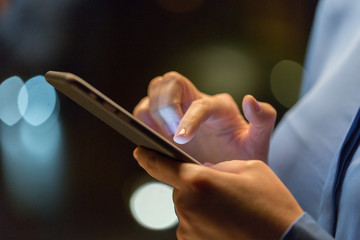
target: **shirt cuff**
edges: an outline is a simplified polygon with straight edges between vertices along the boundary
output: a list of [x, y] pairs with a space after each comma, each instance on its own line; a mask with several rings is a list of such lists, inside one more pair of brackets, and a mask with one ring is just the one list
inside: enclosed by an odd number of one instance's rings
[[285, 232], [281, 238], [281, 240], [332, 240], [334, 239], [329, 233], [319, 226], [316, 222], [308, 213], [304, 212]]

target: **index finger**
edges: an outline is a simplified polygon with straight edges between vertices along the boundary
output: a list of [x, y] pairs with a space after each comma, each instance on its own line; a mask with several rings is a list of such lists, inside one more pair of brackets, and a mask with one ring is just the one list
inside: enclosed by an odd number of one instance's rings
[[[179, 122], [183, 116], [183, 112], [192, 101], [196, 99], [197, 90], [193, 84], [185, 77], [178, 73], [174, 72], [170, 72], [163, 75], [165, 76], [159, 78], [155, 78], [149, 85], [148, 93], [150, 100], [150, 112], [155, 116], [157, 121], [161, 122], [164, 121], [170, 130], [173, 135], [177, 131]], [[157, 119], [160, 117], [162, 119]]]

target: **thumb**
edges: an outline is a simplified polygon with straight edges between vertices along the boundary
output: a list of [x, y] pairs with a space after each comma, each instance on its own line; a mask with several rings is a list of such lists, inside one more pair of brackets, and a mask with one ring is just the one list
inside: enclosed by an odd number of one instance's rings
[[246, 95], [243, 100], [242, 105], [244, 114], [249, 123], [249, 132], [251, 139], [255, 139], [258, 142], [268, 141], [272, 133], [275, 124], [276, 116], [276, 111], [270, 104], [262, 102], [258, 102], [254, 97], [250, 95]]

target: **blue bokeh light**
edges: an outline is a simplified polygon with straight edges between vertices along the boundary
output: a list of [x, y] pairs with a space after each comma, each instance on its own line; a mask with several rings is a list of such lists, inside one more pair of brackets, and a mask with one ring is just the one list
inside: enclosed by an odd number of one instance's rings
[[38, 127], [34, 127], [24, 120], [17, 125], [10, 127], [0, 123], [0, 144], [4, 185], [7, 198], [11, 203], [11, 207], [17, 212], [26, 215], [32, 215], [53, 216], [59, 214], [62, 210], [63, 202], [64, 178], [64, 149], [61, 125], [59, 119], [51, 122], [51, 126], [47, 127], [48, 122]]
[[17, 99], [18, 99], [19, 92], [20, 92], [22, 88], [25, 94], [26, 90], [26, 89], [23, 88], [24, 84], [22, 80], [17, 76], [13, 76], [5, 80], [0, 86], [0, 117], [3, 122], [8, 125], [11, 126], [15, 124], [21, 119], [22, 115], [18, 107], [18, 103]]
[[20, 91], [17, 102], [20, 112], [25, 120], [30, 124], [34, 126], [38, 126], [45, 122], [52, 114], [54, 110], [56, 103], [57, 99], [55, 89], [50, 85], [46, 81], [44, 77], [39, 75], [32, 78], [27, 81], [23, 86]]

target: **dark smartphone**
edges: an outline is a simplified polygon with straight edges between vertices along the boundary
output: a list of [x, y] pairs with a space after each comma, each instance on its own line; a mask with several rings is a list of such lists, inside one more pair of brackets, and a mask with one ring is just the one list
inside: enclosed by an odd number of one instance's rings
[[135, 144], [141, 146], [154, 150], [166, 155], [175, 160], [199, 164], [199, 162], [168, 140], [153, 130], [136, 118], [130, 113], [107, 97], [84, 80], [71, 73], [50, 71], [46, 73], [45, 78], [51, 85], [68, 97], [93, 114]]

